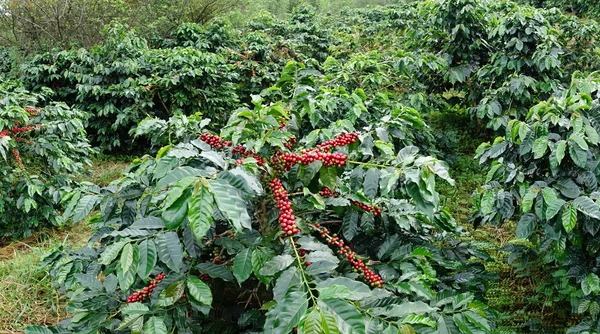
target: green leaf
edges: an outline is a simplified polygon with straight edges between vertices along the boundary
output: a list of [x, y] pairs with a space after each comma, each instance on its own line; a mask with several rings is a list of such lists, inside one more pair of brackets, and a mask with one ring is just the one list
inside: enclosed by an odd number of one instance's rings
[[240, 196], [239, 191], [225, 180], [221, 179], [209, 180], [210, 188], [214, 195], [214, 198], [218, 208], [224, 216], [228, 218], [228, 219], [236, 230], [241, 231], [245, 228], [251, 229], [251, 219], [247, 211], [246, 203]]
[[131, 243], [127, 243], [129, 244], [125, 245], [121, 253], [120, 261], [120, 265], [123, 271], [123, 272], [127, 272], [130, 269], [133, 262], [133, 246]]
[[586, 124], [585, 127], [585, 132], [589, 141], [592, 145], [598, 145], [600, 138], [600, 137], [594, 127], [589, 124]]
[[366, 334], [365, 323], [362, 316], [355, 306], [341, 299], [328, 299], [326, 300], [318, 300], [318, 305], [324, 310], [332, 315], [335, 319], [338, 325], [338, 328], [341, 333]]
[[265, 284], [269, 284], [271, 279], [260, 274], [260, 271], [266, 262], [272, 258], [275, 254], [271, 249], [267, 248], [259, 248], [255, 249], [252, 255], [252, 263], [253, 271], [255, 275], [259, 280]]
[[297, 287], [301, 286], [302, 282], [301, 273], [299, 272], [297, 267], [293, 266], [294, 267], [290, 267], [283, 272], [277, 280], [273, 288], [273, 298], [276, 302], [280, 302], [292, 287]]
[[149, 308], [146, 305], [139, 302], [134, 302], [136, 303], [130, 303], [123, 307], [121, 311], [123, 314], [128, 315], [143, 315], [149, 312]]
[[203, 282], [199, 279], [194, 277], [189, 277], [187, 281], [187, 287], [190, 294], [194, 299], [202, 304], [207, 306], [211, 306], [213, 298], [211, 292], [210, 287]]
[[325, 333], [322, 322], [321, 316], [321, 312], [316, 308], [312, 308], [306, 317], [304, 321], [298, 328], [298, 332], [301, 334], [321, 334]]
[[453, 319], [452, 320], [449, 316], [442, 315], [438, 317], [437, 327], [439, 334], [448, 334], [461, 333], [455, 325]]
[[583, 150], [587, 151], [589, 148], [589, 147], [584, 138], [582, 134], [576, 133], [577, 134], [572, 134], [569, 139], [569, 140], [574, 142]]
[[162, 318], [158, 317], [150, 317], [146, 322], [144, 326], [144, 334], [168, 334], [168, 331], [166, 326]]
[[516, 234], [518, 238], [528, 238], [532, 234], [535, 229], [537, 222], [537, 217], [532, 213], [527, 213], [522, 215], [517, 225]]
[[269, 310], [266, 315], [266, 319], [264, 327], [264, 334], [288, 334], [296, 327], [306, 312], [308, 307], [308, 302], [306, 293], [298, 291], [294, 291], [289, 294], [280, 302], [274, 307]]
[[494, 159], [500, 156], [505, 152], [507, 147], [508, 147], [508, 143], [504, 140], [501, 141], [496, 143], [496, 141], [492, 147], [491, 146], [490, 153], [490, 158]]
[[30, 326], [25, 329], [24, 333], [27, 334], [53, 334], [53, 332], [49, 329], [45, 327], [39, 326], [35, 325], [37, 326]]
[[557, 214], [565, 203], [565, 200], [559, 199], [556, 193], [552, 188], [547, 187], [542, 190], [543, 199], [546, 204], [546, 219], [550, 220]]
[[155, 217], [150, 216], [150, 217], [141, 218], [141, 219], [135, 221], [130, 227], [132, 229], [164, 229], [165, 225], [162, 219]]
[[95, 206], [99, 199], [97, 195], [86, 195], [80, 199], [75, 208], [73, 218], [73, 223], [76, 223], [82, 220], [89, 215]]
[[160, 260], [172, 270], [177, 272], [181, 270], [183, 262], [183, 253], [181, 244], [178, 237], [177, 233], [173, 232], [166, 232], [168, 233], [161, 234], [156, 237], [155, 243]]
[[335, 166], [330, 166], [332, 167], [324, 167], [320, 169], [320, 181], [322, 182], [324, 186], [329, 188], [330, 189], [335, 189], [337, 185], [337, 170]]
[[252, 252], [249, 248], [245, 248], [237, 254], [233, 262], [233, 274], [240, 285], [249, 278], [252, 273]]
[[155, 245], [153, 240], [149, 239], [141, 241], [138, 247], [140, 260], [137, 272], [139, 277], [142, 279], [146, 279], [149, 276], [157, 262], [157, 254]]
[[161, 216], [165, 225], [169, 229], [175, 229], [180, 226], [183, 221], [187, 215], [189, 199], [191, 195], [191, 189], [186, 189], [183, 195], [176, 200], [172, 205], [166, 208], [163, 212]]
[[333, 271], [338, 266], [336, 263], [329, 261], [316, 261], [318, 262], [313, 262], [311, 265], [306, 268], [306, 273], [310, 275], [315, 275], [319, 274]]
[[533, 204], [533, 202], [538, 193], [540, 189], [536, 187], [530, 187], [525, 195], [523, 196], [521, 204], [522, 212], [526, 213], [530, 211]]
[[577, 221], [577, 210], [571, 205], [567, 205], [564, 209], [562, 215], [562, 220], [563, 228], [564, 226], [566, 232], [571, 232], [576, 225]]
[[162, 307], [167, 307], [172, 305], [178, 301], [183, 295], [185, 291], [185, 286], [184, 281], [177, 281], [172, 284], [160, 293], [158, 299], [158, 305]]
[[294, 258], [287, 254], [286, 254], [276, 256], [269, 261], [265, 263], [263, 267], [260, 270], [260, 274], [264, 276], [272, 276], [283, 270], [287, 268], [294, 262]]
[[548, 137], [546, 136], [542, 136], [534, 141], [533, 146], [534, 159], [539, 159], [545, 154], [548, 147]]
[[492, 190], [486, 190], [481, 199], [481, 212], [483, 215], [487, 215], [491, 213], [493, 209], [493, 207], [495, 200], [495, 196]]
[[399, 317], [408, 315], [413, 314], [422, 314], [437, 311], [437, 309], [432, 307], [425, 303], [421, 301], [416, 301], [414, 302], [405, 302], [401, 304], [396, 304], [381, 308], [377, 308], [373, 310], [373, 315], [384, 315], [390, 317]]
[[374, 168], [370, 168], [367, 172], [363, 183], [364, 193], [369, 199], [373, 200], [377, 194], [379, 187], [379, 181], [380, 173], [378, 169]]
[[77, 280], [77, 282], [81, 284], [84, 287], [92, 290], [97, 292], [102, 291], [103, 286], [101, 282], [92, 274], [83, 274], [79, 273], [74, 275]]
[[322, 161], [315, 161], [306, 166], [303, 166], [301, 170], [302, 176], [301, 178], [304, 185], [308, 185], [320, 170], [323, 164]]
[[491, 331], [491, 327], [487, 319], [486, 319], [480, 315], [472, 311], [468, 310], [464, 313], [464, 315], [469, 321], [482, 330], [484, 330], [487, 332]]
[[138, 271], [134, 268], [131, 268], [127, 271], [123, 271], [119, 265], [116, 269], [119, 286], [122, 291], [126, 291], [134, 283], [135, 279], [136, 271]]
[[374, 143], [375, 147], [377, 148], [386, 155], [393, 157], [395, 156], [395, 155], [392, 143], [387, 143], [383, 141], [379, 140], [376, 140]]
[[361, 300], [365, 298], [371, 297], [373, 294], [369, 286], [364, 283], [345, 277], [337, 277], [333, 278], [329, 278], [316, 284], [318, 290], [324, 289], [328, 287], [335, 286], [343, 286], [347, 288], [347, 290], [351, 292], [351, 295], [346, 297], [346, 299], [351, 300]]
[[176, 202], [184, 193], [190, 185], [196, 181], [196, 177], [186, 177], [179, 180], [168, 190], [166, 199], [164, 200], [163, 205], [164, 208], [168, 208]]
[[581, 192], [579, 188], [576, 183], [572, 180], [568, 178], [566, 179], [562, 179], [554, 185], [555, 188], [559, 190], [562, 195], [568, 198], [573, 199], [574, 199], [580, 196]]
[[581, 281], [581, 287], [584, 294], [584, 295], [588, 295], [593, 292], [596, 293], [600, 291], [600, 279], [597, 275], [593, 273], [589, 273], [585, 279]]
[[228, 270], [225, 266], [212, 263], [201, 263], [195, 266], [202, 274], [207, 274], [213, 278], [219, 278], [225, 281], [232, 281], [234, 278], [233, 274]]
[[582, 149], [577, 145], [576, 145], [571, 142], [569, 142], [569, 154], [571, 158], [576, 165], [581, 168], [586, 168], [587, 162], [587, 158], [588, 152]]
[[567, 142], [565, 140], [561, 140], [557, 142], [555, 148], [555, 155], [558, 163], [560, 166], [560, 164], [563, 159], [565, 155], [566, 147]]
[[129, 328], [131, 334], [141, 334], [141, 332], [143, 324], [143, 316], [139, 315], [131, 315], [129, 316], [125, 316], [119, 325], [120, 326], [116, 329], [119, 330], [123, 330]]
[[186, 177], [209, 177], [217, 171], [211, 168], [199, 169], [187, 166], [176, 168], [169, 172], [165, 177], [160, 179], [156, 185], [156, 190], [161, 190], [167, 186], [175, 184], [177, 181]]
[[546, 219], [549, 220], [553, 218], [561, 209], [566, 202], [564, 200], [560, 199], [557, 198], [547, 206], [546, 211]]
[[340, 285], [334, 285], [327, 287], [319, 289], [318, 288], [319, 294], [319, 298], [323, 300], [328, 299], [334, 298], [343, 299], [347, 299], [352, 296], [351, 292], [350, 291], [347, 287]]
[[199, 188], [197, 193], [193, 195], [189, 203], [188, 218], [191, 229], [197, 242], [201, 243], [203, 238], [206, 234], [212, 225], [213, 220], [214, 204], [213, 194], [210, 191], [203, 183]]
[[360, 216], [358, 211], [354, 210], [347, 210], [343, 218], [342, 229], [343, 235], [349, 242], [355, 237], [358, 232], [358, 223]]
[[111, 245], [107, 246], [103, 253], [101, 255], [99, 260], [99, 264], [108, 265], [116, 258], [121, 250], [129, 241], [130, 240], [122, 240], [118, 242]]
[[397, 234], [394, 234], [394, 235], [387, 237], [383, 243], [381, 245], [378, 251], [377, 256], [379, 259], [384, 260], [396, 250], [401, 244], [402, 243]]
[[580, 196], [573, 201], [572, 204], [577, 210], [590, 217], [596, 219], [600, 219], [600, 210], [597, 204], [593, 200], [588, 197], [584, 196]]
[[433, 328], [436, 326], [436, 322], [430, 318], [424, 315], [420, 314], [413, 314], [404, 318], [401, 322], [401, 323], [406, 324], [418, 324], [428, 326]]

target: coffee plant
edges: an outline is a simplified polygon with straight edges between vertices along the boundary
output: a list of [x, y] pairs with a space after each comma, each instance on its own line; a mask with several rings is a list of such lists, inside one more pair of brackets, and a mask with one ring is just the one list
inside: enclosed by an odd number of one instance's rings
[[[303, 100], [298, 96], [265, 104], [262, 97], [253, 98], [254, 109], [235, 110], [219, 136], [192, 126], [197, 135], [171, 137], [170, 144], [160, 149], [155, 158], [147, 157], [135, 161], [120, 179], [103, 189], [93, 186], [74, 190], [66, 200], [73, 211], [101, 209], [95, 219], [96, 231], [83, 250], [57, 249], [44, 257], [59, 288], [69, 296], [68, 310], [74, 316], [48, 331], [86, 333], [99, 332], [164, 333], [168, 332], [231, 333], [263, 331], [267, 333], [318, 333], [328, 332], [357, 333], [435, 332], [487, 333], [491, 328], [484, 304], [477, 299], [484, 290], [482, 279], [491, 277], [477, 260], [488, 256], [457, 237], [457, 226], [448, 211], [441, 207], [435, 187], [437, 177], [453, 184], [444, 161], [419, 154], [418, 147], [402, 144], [395, 122], [385, 119], [398, 111], [388, 110], [379, 112], [383, 121], [348, 132], [342, 128], [310, 130], [309, 137], [318, 130], [316, 138], [300, 137], [303, 115], [294, 108]], [[274, 100], [273, 90], [264, 97]], [[290, 64], [286, 73], [299, 67]], [[141, 124], [140, 129], [154, 126]]]
[[497, 137], [492, 144], [484, 143], [479, 147], [477, 156], [481, 162], [491, 162], [491, 167], [487, 175], [486, 185], [476, 192], [478, 213], [474, 218], [481, 223], [501, 224], [508, 219], [517, 218], [516, 237], [529, 241], [506, 246], [504, 250], [510, 252], [509, 261], [524, 269], [537, 262], [552, 268], [544, 293], [553, 301], [568, 300], [575, 311], [586, 316], [573, 332], [596, 332], [598, 328], [598, 296], [600, 289], [597, 271], [598, 232], [600, 228], [600, 208], [597, 203], [598, 193], [598, 144], [600, 140], [596, 118], [600, 99], [600, 74], [596, 72], [586, 76], [576, 72], [569, 88], [556, 96], [531, 108], [524, 121], [512, 120], [508, 124], [505, 136]]
[[209, 112], [217, 120], [226, 121], [225, 111], [235, 107], [237, 98], [232, 81], [235, 75], [221, 56], [190, 48], [152, 49], [148, 47], [147, 42], [122, 26], [114, 26], [103, 43], [90, 50], [73, 50], [38, 55], [24, 69], [24, 81], [34, 91], [51, 88], [55, 99], [65, 102], [88, 112], [90, 116], [87, 128], [95, 143], [106, 149], [131, 146], [130, 134], [135, 131], [135, 126], [148, 115], [165, 119], [178, 113], [191, 114], [198, 112]]
[[[79, 110], [70, 108], [63, 103], [52, 103], [39, 108], [45, 96], [29, 93], [18, 83], [7, 81], [0, 84], [0, 150], [0, 236], [28, 236], [34, 229], [48, 225], [61, 225], [66, 222], [59, 213], [61, 209], [60, 205], [65, 188], [74, 185], [71, 176], [81, 172], [86, 164], [90, 164], [89, 157], [94, 151], [89, 145], [83, 125], [86, 114]], [[78, 219], [85, 218], [78, 212]]]

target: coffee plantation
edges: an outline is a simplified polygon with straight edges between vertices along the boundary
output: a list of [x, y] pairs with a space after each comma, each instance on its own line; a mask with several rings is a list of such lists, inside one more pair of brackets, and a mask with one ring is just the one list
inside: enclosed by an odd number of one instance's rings
[[[39, 263], [57, 299], [58, 319], [9, 325], [30, 334], [100, 333], [600, 333], [598, 149], [600, 141], [600, 13], [591, 2], [571, 1], [446, 0], [400, 1], [380, 6], [338, 6], [334, 0], [264, 3], [272, 12], [253, 12], [248, 5], [215, 10], [214, 19], [201, 25], [179, 16], [173, 29], [117, 20], [87, 36], [80, 33], [66, 46], [67, 35], [58, 38], [0, 45], [0, 230], [4, 243], [84, 224], [92, 229], [84, 245], [57, 243], [46, 249]], [[102, 184], [90, 178], [90, 165], [125, 158], [129, 161], [127, 169]], [[20, 19], [8, 9], [2, 18]], [[0, 36], [12, 36], [0, 27]]]

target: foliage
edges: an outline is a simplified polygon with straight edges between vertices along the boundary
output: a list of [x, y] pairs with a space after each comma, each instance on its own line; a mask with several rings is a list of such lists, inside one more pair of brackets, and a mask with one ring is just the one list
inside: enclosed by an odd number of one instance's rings
[[[147, 157], [134, 162], [121, 179], [104, 188], [91, 187], [74, 191], [70, 207], [85, 208], [86, 214], [98, 207], [97, 230], [86, 249], [75, 251], [60, 248], [45, 257], [58, 286], [71, 296], [68, 309], [75, 316], [51, 332], [139, 331], [248, 332], [264, 329], [265, 333], [310, 332], [463, 332], [489, 332], [491, 324], [486, 320], [485, 305], [473, 298], [484, 290], [480, 279], [491, 278], [474, 259], [488, 257], [456, 238], [456, 224], [447, 211], [440, 206], [435, 177], [451, 182], [445, 162], [419, 154], [419, 149], [400, 140], [411, 128], [397, 128], [391, 117], [398, 111], [387, 109], [377, 111], [380, 120], [370, 130], [359, 125], [360, 135], [342, 128], [302, 130], [306, 112], [294, 108], [311, 94], [302, 94], [278, 100], [273, 95], [285, 96], [295, 79], [289, 72], [301, 70], [296, 64], [289, 64], [278, 86], [265, 93], [270, 103], [258, 96], [253, 100], [254, 108], [235, 111], [221, 132], [223, 139], [206, 132], [199, 137], [183, 137], [159, 150], [156, 158]], [[344, 124], [344, 117], [333, 123]]]
[[487, 175], [486, 184], [476, 195], [478, 211], [476, 218], [482, 222], [500, 223], [515, 216], [520, 218], [516, 227], [516, 237], [530, 241], [515, 243], [504, 248], [510, 252], [509, 261], [525, 269], [537, 261], [554, 268], [543, 291], [551, 301], [569, 300], [576, 311], [589, 316], [576, 330], [597, 331], [598, 314], [595, 310], [599, 291], [596, 286], [598, 231], [600, 215], [597, 200], [597, 159], [599, 138], [595, 120], [598, 107], [600, 86], [599, 73], [595, 72], [587, 76], [575, 73], [570, 88], [544, 102], [532, 107], [524, 121], [513, 120], [509, 122], [505, 136], [496, 138], [492, 144], [484, 143], [479, 147], [477, 156], [481, 162], [491, 161], [491, 167]]
[[595, 18], [600, 18], [600, 8], [593, 3], [587, 1], [579, 0], [527, 0], [523, 2], [525, 2], [538, 7], [544, 7], [548, 8], [553, 7], [557, 7], [573, 13], [577, 15]]
[[149, 49], [145, 40], [128, 31], [124, 26], [114, 26], [108, 37], [103, 43], [88, 51], [83, 49], [44, 54], [37, 56], [24, 69], [24, 81], [34, 90], [52, 88], [57, 99], [71, 104], [90, 113], [88, 130], [95, 142], [105, 148], [110, 148], [130, 145], [131, 141], [129, 133], [135, 131], [135, 125], [146, 116], [167, 118], [178, 113], [192, 114], [196, 112], [209, 112], [216, 120], [225, 118], [219, 115], [235, 106], [237, 99], [231, 79], [235, 76], [222, 57], [191, 48]]
[[182, 22], [206, 23], [217, 16], [236, 7], [240, 3], [236, 0], [168, 0], [154, 1], [108, 0], [68, 0], [64, 1], [46, 0], [30, 0], [26, 2], [15, 0], [1, 0], [0, 5], [0, 31], [1, 41], [8, 46], [17, 46], [25, 52], [48, 51], [54, 48], [90, 47], [102, 41], [102, 29], [107, 25], [114, 22], [128, 23], [147, 38], [162, 38]]
[[0, 84], [0, 167], [0, 234], [4, 236], [12, 235], [19, 236], [29, 235], [34, 229], [44, 225], [61, 225], [65, 222], [59, 213], [61, 199], [65, 188], [73, 184], [70, 175], [79, 173], [89, 161], [90, 154], [94, 151], [89, 145], [83, 126], [86, 114], [79, 110], [70, 108], [62, 103], [51, 103], [42, 108], [37, 106], [45, 96], [30, 93], [14, 82], [8, 81]]

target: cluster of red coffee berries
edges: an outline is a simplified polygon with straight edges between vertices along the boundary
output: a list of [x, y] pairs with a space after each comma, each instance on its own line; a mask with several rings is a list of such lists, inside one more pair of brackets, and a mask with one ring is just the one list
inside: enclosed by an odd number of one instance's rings
[[335, 147], [339, 147], [349, 145], [356, 142], [360, 134], [361, 133], [355, 132], [357, 133], [348, 133], [340, 135], [332, 139], [320, 144], [313, 148], [308, 149], [303, 151], [303, 153], [314, 151], [325, 152], [329, 152]]
[[201, 135], [200, 139], [205, 142], [212, 147], [220, 149], [231, 146], [232, 142], [228, 141], [224, 141], [218, 136], [206, 132]]
[[353, 204], [364, 210], [368, 212], [372, 212], [375, 217], [381, 213], [381, 208], [378, 206], [372, 206], [362, 203], [358, 201], [353, 201]]
[[38, 113], [40, 109], [39, 107], [28, 107], [24, 110], [31, 116], [36, 116]]
[[295, 223], [295, 218], [293, 214], [293, 210], [291, 207], [291, 203], [288, 197], [288, 192], [284, 188], [280, 180], [276, 178], [269, 183], [269, 185], [274, 195], [276, 203], [276, 208], [279, 209], [279, 216], [278, 220], [282, 229], [286, 234], [290, 236], [299, 233], [300, 231]]
[[309, 153], [300, 156], [300, 161], [303, 165], [307, 165], [315, 161], [322, 161], [325, 167], [332, 166], [345, 166], [346, 162], [347, 156], [341, 153], [330, 153], [314, 152]]
[[314, 225], [321, 237], [326, 240], [329, 244], [334, 246], [338, 248], [338, 254], [347, 258], [352, 265], [365, 279], [373, 287], [381, 287], [383, 283], [382, 278], [368, 267], [362, 260], [357, 258], [355, 252], [351, 250], [350, 246], [345, 245], [343, 240], [336, 235], [331, 235], [330, 231], [323, 227], [321, 227], [318, 223]]
[[[232, 149], [232, 154], [239, 154], [245, 157], [247, 157], [252, 156], [257, 162], [257, 166], [261, 166], [266, 163], [266, 159], [263, 158], [255, 152], [251, 150], [248, 150], [244, 147], [240, 145], [236, 146]], [[238, 159], [235, 161], [239, 164], [243, 164], [243, 159]]]
[[199, 274], [199, 278], [205, 281], [210, 281], [211, 278], [210, 275], [206, 274]]
[[11, 132], [16, 134], [17, 133], [27, 132], [36, 129], [36, 127], [34, 126], [28, 126], [24, 127], [15, 127], [11, 129]]
[[13, 155], [14, 155], [17, 162], [20, 166], [23, 166], [23, 163], [21, 158], [20, 155], [19, 151], [15, 148], [13, 148]]
[[8, 130], [4, 130], [0, 132], [0, 138], [2, 138], [8, 135]]
[[339, 193], [335, 190], [331, 191], [328, 187], [324, 187], [319, 193], [321, 196], [328, 197], [333, 197], [337, 195]]
[[156, 286], [166, 275], [164, 273], [160, 273], [162, 274], [157, 275], [155, 279], [151, 281], [150, 282], [148, 286], [142, 289], [135, 292], [127, 298], [127, 302], [129, 303], [140, 302], [144, 300], [145, 298], [150, 296], [154, 290]]
[[345, 166], [346, 162], [347, 156], [341, 153], [309, 152], [301, 155], [294, 153], [287, 153], [277, 152], [272, 159], [272, 165], [276, 171], [284, 172], [288, 170], [298, 163], [303, 165], [307, 165], [315, 161], [322, 161], [325, 167], [334, 166]]
[[[301, 258], [303, 261], [305, 260], [305, 255], [309, 252], [305, 249], [299, 249], [299, 254]], [[311, 262], [304, 262], [305, 264], [306, 267], [310, 266], [313, 263]]]
[[288, 141], [283, 145], [288, 149], [290, 149], [297, 143], [297, 139], [295, 137], [293, 137]]

